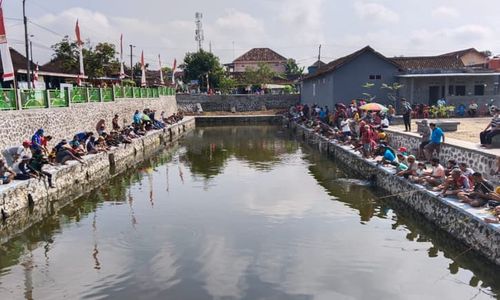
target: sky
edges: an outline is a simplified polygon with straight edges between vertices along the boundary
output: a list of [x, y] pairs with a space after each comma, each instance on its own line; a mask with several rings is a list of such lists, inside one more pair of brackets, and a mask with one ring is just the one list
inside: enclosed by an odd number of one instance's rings
[[[433, 55], [473, 47], [479, 50], [488, 50], [500, 55], [500, 19], [498, 15], [498, 0], [275, 0], [175, 0], [26, 0], [27, 17], [30, 21], [28, 29], [33, 41], [33, 59], [41, 64], [50, 60], [52, 53], [50, 47], [68, 34], [73, 39], [75, 23], [78, 18], [83, 39], [89, 40], [91, 45], [104, 41], [119, 44], [120, 33], [124, 35], [124, 61], [130, 62], [130, 44], [135, 45], [133, 60], [137, 61], [139, 52], [144, 50], [146, 61], [153, 69], [158, 67], [158, 54], [162, 56], [162, 66], [171, 66], [174, 59], [181, 63], [186, 53], [196, 51], [197, 45], [194, 39], [195, 21], [195, 12], [202, 12], [205, 41], [203, 47], [208, 50], [211, 43], [212, 52], [219, 57], [222, 63], [227, 63], [254, 47], [268, 47], [289, 58], [294, 58], [301, 66], [308, 66], [318, 58], [318, 45], [322, 44], [322, 60], [328, 62], [369, 45], [386, 56], [398, 56]], [[3, 0], [4, 14], [8, 39], [11, 46], [24, 52], [24, 30], [22, 22], [22, 0]]]

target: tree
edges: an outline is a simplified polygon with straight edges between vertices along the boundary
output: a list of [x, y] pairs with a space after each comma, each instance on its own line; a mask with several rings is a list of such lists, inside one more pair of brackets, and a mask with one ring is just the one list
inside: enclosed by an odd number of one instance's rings
[[192, 53], [187, 53], [185, 57], [183, 66], [185, 79], [189, 81], [196, 80], [200, 83], [200, 87], [201, 86], [207, 87], [207, 75], [208, 77], [208, 82], [211, 88], [219, 88], [221, 80], [224, 76], [224, 71], [219, 61], [219, 58], [209, 52], [205, 52], [203, 49], [198, 52]]
[[61, 41], [51, 46], [51, 47], [54, 52], [51, 62], [56, 61], [60, 63], [63, 71], [68, 73], [73, 72], [78, 69], [79, 63], [79, 54], [78, 47], [76, 42], [71, 41], [69, 37], [65, 36]]
[[86, 75], [91, 79], [108, 76], [119, 73], [120, 66], [119, 62], [116, 58], [117, 53], [114, 45], [107, 43], [99, 43], [94, 48], [84, 49], [84, 60]]
[[285, 66], [285, 75], [288, 77], [297, 77], [303, 74], [304, 70], [304, 67], [299, 67], [296, 62], [295, 59], [288, 59]]
[[385, 89], [390, 91], [388, 93], [387, 95], [390, 101], [395, 105], [397, 100], [398, 92], [404, 85], [395, 82], [391, 84], [382, 83], [381, 89]]
[[249, 85], [260, 86], [272, 82], [272, 80], [276, 75], [268, 65], [264, 63], [259, 63], [257, 69], [247, 67], [244, 74], [243, 79], [243, 84]]
[[230, 93], [236, 86], [237, 85], [236, 80], [228, 76], [223, 76], [220, 81], [219, 86], [220, 91], [223, 93]]

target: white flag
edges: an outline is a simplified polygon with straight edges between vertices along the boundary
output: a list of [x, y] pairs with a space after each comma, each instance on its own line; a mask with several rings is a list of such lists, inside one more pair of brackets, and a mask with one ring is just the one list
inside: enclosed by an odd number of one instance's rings
[[7, 42], [6, 33], [3, 14], [2, 1], [0, 0], [0, 54], [3, 67], [3, 81], [5, 82], [9, 81], [13, 81], [15, 76], [14, 71], [12, 60], [9, 47]]

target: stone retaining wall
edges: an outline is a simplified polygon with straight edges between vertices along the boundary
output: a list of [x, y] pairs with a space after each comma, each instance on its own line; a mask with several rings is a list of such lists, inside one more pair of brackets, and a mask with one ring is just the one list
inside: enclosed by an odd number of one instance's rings
[[124, 123], [131, 124], [134, 111], [148, 108], [157, 110], [158, 118], [162, 110], [168, 115], [170, 115], [177, 111], [177, 106], [175, 96], [161, 96], [160, 98], [128, 99], [120, 99], [113, 102], [99, 102], [91, 103], [73, 104], [69, 107], [59, 108], [37, 109], [33, 109], [17, 111], [0, 111], [0, 149], [4, 149], [10, 146], [20, 145], [23, 139], [29, 139], [38, 128], [44, 128], [47, 135], [52, 135], [55, 143], [64, 138], [71, 138], [76, 133], [84, 131], [96, 131], [95, 126], [100, 119], [104, 119], [109, 129], [111, 126], [111, 121], [115, 114], [120, 115], [120, 125]]
[[199, 103], [204, 111], [210, 112], [213, 111], [230, 111], [233, 107], [237, 112], [254, 111], [261, 111], [264, 109], [272, 109], [287, 110], [290, 106], [300, 102], [300, 95], [296, 94], [286, 95], [189, 95], [177, 94], [177, 104], [180, 111], [191, 113], [193, 112], [197, 112], [197, 104]]
[[105, 183], [112, 177], [136, 165], [162, 148], [177, 140], [195, 127], [195, 121], [193, 117], [186, 117], [183, 121], [162, 130], [154, 131], [141, 138], [133, 140], [132, 144], [122, 144], [107, 153], [84, 156], [85, 164], [81, 164], [75, 161], [69, 161], [67, 165], [47, 168], [52, 175], [55, 188], [49, 189], [45, 180], [32, 179], [25, 181], [15, 181], [8, 185], [0, 185], [0, 209], [10, 214], [0, 232], [0, 244], [4, 243], [13, 236], [21, 232], [38, 221], [42, 220], [46, 213], [62, 207], [66, 203], [80, 196]]
[[400, 195], [401, 191], [409, 191], [405, 196], [398, 196], [399, 200], [421, 214], [442, 229], [480, 253], [500, 266], [500, 229], [498, 225], [487, 224], [478, 216], [460, 207], [458, 203], [454, 204], [445, 199], [439, 197], [422, 187], [410, 183], [405, 179], [394, 176], [392, 172], [378, 166], [372, 161], [365, 160], [358, 153], [354, 153], [349, 147], [339, 145], [323, 137], [316, 134], [311, 130], [294, 123], [289, 123], [289, 127], [301, 138], [307, 143], [316, 147], [324, 153], [363, 177], [374, 181], [376, 185], [393, 195]]
[[[454, 159], [458, 162], [465, 162], [475, 171], [480, 172], [489, 180], [496, 182], [498, 182], [498, 178], [495, 174], [496, 170], [496, 155], [473, 148], [474, 144], [469, 146], [467, 142], [456, 141], [456, 144], [444, 143], [441, 147], [441, 151], [439, 157], [443, 164], [450, 159]], [[389, 136], [389, 144], [396, 149], [400, 147], [406, 147], [412, 154], [416, 154], [421, 141], [419, 134], [413, 133], [400, 132], [388, 129], [386, 131]], [[464, 145], [455, 145], [460, 143]]]

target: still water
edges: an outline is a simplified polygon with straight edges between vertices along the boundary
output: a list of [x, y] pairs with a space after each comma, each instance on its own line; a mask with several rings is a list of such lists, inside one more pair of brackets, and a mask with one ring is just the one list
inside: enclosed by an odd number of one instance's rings
[[279, 127], [264, 126], [199, 128], [173, 150], [162, 153], [93, 192], [67, 206], [0, 247], [0, 299], [316, 299], [492, 299], [500, 293], [500, 270], [394, 200], [380, 200], [381, 193], [362, 180], [351, 179], [347, 172], [325, 157], [292, 139]]

